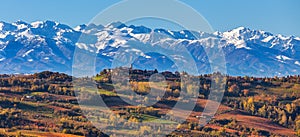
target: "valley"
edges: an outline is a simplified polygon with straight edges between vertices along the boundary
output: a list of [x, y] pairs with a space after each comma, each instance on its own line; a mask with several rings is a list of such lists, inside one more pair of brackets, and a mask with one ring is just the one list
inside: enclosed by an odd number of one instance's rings
[[[111, 80], [111, 71], [106, 70], [91, 78], [75, 78], [62, 73], [56, 73], [47, 71], [30, 75], [0, 75], [0, 93], [1, 100], [0, 129], [0, 134], [4, 136], [100, 136], [107, 136], [103, 133], [108, 133], [113, 136], [128, 135], [157, 135], [169, 130], [174, 131], [168, 135], [197, 136], [294, 136], [299, 135], [300, 122], [299, 111], [300, 101], [299, 103], [300, 76], [296, 76], [265, 78], [245, 77], [238, 77], [224, 76], [226, 85], [223, 99], [215, 114], [211, 116], [207, 113], [203, 113], [203, 110], [207, 105], [211, 83], [211, 75], [193, 76], [187, 76], [191, 79], [200, 79], [199, 93], [195, 94], [191, 92], [192, 86], [183, 86], [177, 85], [182, 79], [172, 73], [154, 72], [169, 78], [166, 85], [159, 83], [154, 84], [144, 79], [135, 79], [144, 75], [146, 71], [140, 73], [136, 70], [132, 71], [130, 80], [131, 90], [127, 90], [125, 86], [119, 85], [114, 85]], [[156, 90], [162, 87], [167, 87], [163, 96], [157, 96], [150, 93], [149, 85]], [[186, 106], [180, 107], [176, 107], [176, 103], [184, 102], [189, 104], [195, 101], [195, 106], [190, 113]], [[95, 88], [89, 88], [86, 86], [73, 85], [75, 80]], [[141, 105], [135, 106], [123, 101], [124, 99], [132, 101]], [[200, 120], [207, 120], [208, 124], [203, 127]], [[183, 123], [174, 122], [174, 119], [184, 119]], [[155, 101], [156, 103], [147, 107], [147, 102]], [[101, 97], [105, 104], [98, 104]], [[146, 123], [146, 125], [140, 126], [135, 125], [139, 123]], [[146, 98], [139, 98], [136, 94], [148, 97]], [[182, 115], [186, 113], [189, 114], [187, 118]], [[175, 109], [175, 107], [177, 112], [169, 113]], [[95, 85], [89, 85], [91, 81]], [[164, 125], [164, 127], [160, 127], [157, 125]]]

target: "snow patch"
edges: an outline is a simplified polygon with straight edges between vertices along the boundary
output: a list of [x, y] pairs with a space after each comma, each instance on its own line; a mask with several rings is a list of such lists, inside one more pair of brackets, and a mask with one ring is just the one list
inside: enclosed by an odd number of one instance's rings
[[286, 37], [280, 34], [277, 36], [277, 37], [282, 40], [288, 40], [289, 38], [290, 37]]
[[239, 37], [241, 32], [244, 30], [246, 30], [246, 28], [244, 27], [239, 27], [230, 31], [226, 32], [223, 33], [223, 36], [229, 38], [238, 38]]
[[292, 59], [288, 57], [283, 55], [280, 55], [275, 57], [279, 60], [292, 60]]
[[138, 54], [143, 57], [149, 59], [151, 58], [151, 56], [145, 55], [141, 50], [132, 48], [133, 49], [126, 49], [125, 52], [129, 53], [127, 52], [131, 53], [129, 52], [133, 52], [137, 54]]
[[0, 23], [0, 30], [2, 30], [4, 26], [4, 25], [1, 21]]
[[169, 33], [174, 36], [174, 33], [170, 30], [168, 30], [168, 34]]
[[231, 44], [236, 45], [234, 46], [238, 49], [244, 48], [250, 50], [251, 48], [247, 46], [247, 44], [244, 40], [240, 40], [232, 37], [229, 37], [225, 38], [225, 39], [229, 45]]
[[273, 39], [273, 36], [268, 36], [268, 37], [262, 40], [262, 42], [268, 42]]
[[26, 57], [27, 56], [32, 52], [35, 50], [33, 49], [31, 49], [28, 51], [23, 55], [22, 56], [22, 57]]
[[145, 42], [149, 41], [150, 37], [151, 37], [150, 34], [135, 34], [131, 33], [130, 35], [139, 40], [143, 42], [143, 43], [147, 43]]
[[150, 59], [152, 57], [150, 56], [145, 56], [145, 58]]
[[237, 49], [246, 48], [244, 49], [251, 50], [251, 48], [246, 46], [245, 44], [240, 44], [236, 46]]
[[133, 49], [135, 48], [131, 49], [126, 49], [125, 52], [132, 52], [130, 51], [137, 52], [143, 52], [141, 50], [137, 49]]
[[19, 24], [13, 23], [13, 25], [17, 26], [18, 30], [20, 30], [28, 27], [24, 24]]
[[78, 26], [77, 26], [73, 29], [76, 31], [81, 31], [82, 29], [82, 27]]
[[0, 38], [3, 38], [1, 39], [6, 38], [7, 34], [8, 33], [2, 34], [4, 33], [0, 33]]
[[37, 21], [32, 23], [31, 22], [32, 28], [37, 28], [42, 24], [44, 23], [41, 21]]
[[102, 41], [108, 38], [110, 35], [108, 32], [104, 31], [100, 32], [96, 34], [97, 36], [98, 41]]
[[24, 36], [31, 39], [32, 38], [34, 38], [34, 34], [33, 36], [29, 30], [25, 30], [27, 31], [24, 31], [18, 34], [21, 36]]
[[76, 43], [75, 45], [79, 48], [81, 49], [88, 50], [88, 46], [86, 44], [82, 43]]
[[109, 44], [109, 46], [113, 47], [117, 47], [117, 49], [120, 45], [124, 45], [128, 42], [126, 40], [120, 39], [115, 39], [113, 43]]

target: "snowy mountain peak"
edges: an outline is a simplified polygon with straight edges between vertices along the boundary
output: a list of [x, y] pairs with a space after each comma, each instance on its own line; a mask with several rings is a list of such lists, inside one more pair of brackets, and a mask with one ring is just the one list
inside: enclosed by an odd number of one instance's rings
[[[63, 25], [55, 21], [45, 20], [47, 21], [38, 21], [31, 23], [33, 29], [34, 28], [49, 28], [47, 29], [51, 28], [54, 28], [58, 26]], [[66, 26], [68, 25], [64, 25], [62, 26]]]
[[4, 22], [0, 22], [0, 31], [4, 32], [7, 31], [13, 31], [17, 29], [18, 28], [14, 25], [9, 23]]
[[242, 33], [248, 31], [250, 31], [250, 29], [245, 27], [238, 27], [236, 28], [231, 30], [228, 32], [238, 33]]
[[42, 21], [34, 21], [36, 22], [32, 22], [31, 24], [33, 28], [37, 28], [41, 26], [43, 23]]
[[19, 20], [13, 23], [11, 24], [18, 27], [17, 28], [18, 30], [27, 29], [29, 27], [31, 27], [29, 24], [21, 20]]
[[27, 26], [29, 24], [21, 20], [19, 20], [14, 23], [12, 24], [21, 25], [26, 25]]
[[127, 27], [124, 23], [117, 21], [119, 22], [113, 22], [105, 26], [107, 28], [116, 28], [120, 29], [126, 27]]
[[231, 30], [223, 33], [223, 37], [224, 36], [228, 38], [233, 38], [242, 39], [244, 35], [252, 31], [248, 28], [243, 27], [239, 27], [235, 29], [233, 29]]
[[76, 31], [82, 31], [88, 26], [84, 24], [77, 26], [73, 29]]

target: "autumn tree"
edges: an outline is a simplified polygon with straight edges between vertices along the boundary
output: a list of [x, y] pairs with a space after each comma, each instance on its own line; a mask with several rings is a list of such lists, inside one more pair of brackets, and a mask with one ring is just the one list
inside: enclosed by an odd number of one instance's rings
[[238, 85], [236, 84], [231, 85], [228, 89], [228, 92], [233, 95], [237, 95], [240, 91], [240, 89]]

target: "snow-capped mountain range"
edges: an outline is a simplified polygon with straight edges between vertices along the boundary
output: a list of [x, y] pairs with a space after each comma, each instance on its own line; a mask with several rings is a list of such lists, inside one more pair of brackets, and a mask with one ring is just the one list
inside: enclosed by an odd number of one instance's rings
[[[51, 21], [40, 21], [31, 23], [27, 23], [22, 21], [18, 21], [13, 23], [0, 22], [0, 73], [32, 73], [46, 70], [63, 72], [71, 75], [74, 51], [76, 47], [85, 51], [97, 53], [97, 72], [102, 69], [111, 67], [112, 59], [118, 54], [127, 54], [123, 51], [130, 51], [140, 56], [133, 65], [138, 68], [149, 69], [157, 68], [162, 71], [172, 69], [176, 70], [172, 61], [161, 54], [152, 52], [146, 53], [141, 50], [131, 47], [128, 43], [133, 41], [145, 44], [145, 47], [150, 48], [156, 45], [163, 45], [176, 48], [183, 46], [187, 48], [196, 62], [197, 66], [201, 73], [210, 73], [210, 66], [204, 48], [212, 48], [212, 46], [222, 49], [225, 55], [227, 71], [228, 75], [271, 76], [277, 75], [279, 76], [300, 74], [300, 37], [276, 35], [260, 30], [252, 30], [244, 27], [240, 27], [226, 32], [221, 32], [209, 33], [183, 30], [181, 31], [174, 31], [162, 29], [152, 29], [142, 26], [125, 25], [119, 22], [112, 23], [105, 26], [92, 24], [88, 25], [81, 25], [73, 28], [66, 25]], [[126, 49], [122, 51], [117, 51], [121, 47]], [[213, 41], [215, 45], [209, 44]]]

